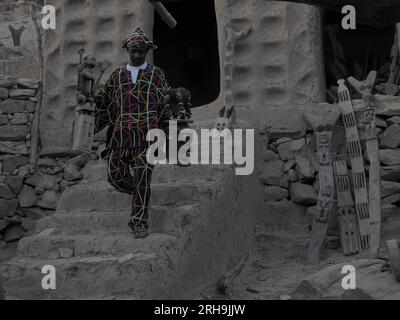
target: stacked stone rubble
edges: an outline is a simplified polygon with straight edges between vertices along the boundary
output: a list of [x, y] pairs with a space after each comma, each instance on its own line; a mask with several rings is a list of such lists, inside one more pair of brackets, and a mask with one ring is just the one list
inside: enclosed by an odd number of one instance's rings
[[[32, 125], [38, 100], [39, 82], [35, 80], [25, 79], [16, 79], [0, 75], [0, 250], [7, 248], [7, 245], [16, 241], [29, 234], [33, 230], [36, 220], [54, 213], [61, 195], [65, 188], [78, 183], [82, 178], [81, 170], [91, 158], [97, 158], [97, 155], [78, 154], [72, 152], [56, 153], [58, 152], [39, 153], [36, 167], [30, 163], [31, 149], [31, 140], [33, 133]], [[38, 151], [42, 150], [39, 144]], [[95, 147], [99, 146], [96, 141]]]
[[[316, 159], [316, 147], [315, 136], [312, 130], [303, 130], [281, 129], [271, 128], [262, 132], [264, 139], [264, 164], [261, 170], [260, 181], [264, 186], [264, 199], [268, 211], [288, 212], [301, 206], [307, 210], [310, 224], [303, 228], [311, 228], [311, 223], [318, 199], [319, 188], [318, 173], [318, 163]], [[377, 96], [378, 103], [377, 118], [376, 122], [378, 127], [382, 170], [382, 197], [384, 230], [400, 230], [400, 111], [400, 99], [386, 96]], [[340, 119], [334, 130], [333, 143], [333, 155], [346, 155], [345, 136], [342, 122]], [[355, 101], [354, 106], [359, 128], [360, 138], [364, 149], [367, 178], [369, 173], [369, 163], [365, 151], [365, 137], [362, 105], [362, 101]], [[339, 239], [337, 229], [337, 216], [335, 212], [332, 216], [327, 244], [334, 248], [339, 247]], [[336, 109], [331, 104], [328, 109]]]

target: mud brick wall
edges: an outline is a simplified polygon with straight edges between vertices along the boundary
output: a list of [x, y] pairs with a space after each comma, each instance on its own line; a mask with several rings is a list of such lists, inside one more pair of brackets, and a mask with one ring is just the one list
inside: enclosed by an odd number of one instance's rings
[[[234, 66], [233, 85], [234, 104], [251, 112], [254, 119], [253, 128], [266, 121], [273, 126], [280, 126], [283, 117], [294, 124], [300, 120], [302, 111], [316, 101], [321, 102], [324, 92], [322, 49], [318, 44], [321, 36], [320, 29], [320, 14], [317, 8], [309, 6], [262, 0], [216, 0], [215, 5], [218, 33], [221, 71], [220, 75], [221, 91], [219, 97], [210, 106], [216, 113], [222, 106], [224, 99], [224, 65], [226, 56], [225, 37], [225, 23], [230, 22], [234, 31], [240, 31], [250, 26], [252, 30], [251, 34], [237, 43], [233, 59]], [[99, 61], [111, 64], [104, 76], [106, 80], [113, 68], [121, 65], [126, 59], [126, 54], [121, 48], [121, 42], [132, 30], [135, 26], [141, 26], [152, 38], [154, 17], [155, 13], [151, 4], [146, 0], [51, 0], [47, 2], [57, 7], [57, 30], [45, 31], [44, 48], [45, 71], [44, 86], [47, 91], [41, 116], [42, 128], [41, 136], [45, 153], [49, 147], [53, 151], [57, 149], [61, 151], [72, 146], [72, 120], [74, 115], [76, 88], [76, 69], [79, 59], [78, 52], [79, 48], [85, 48], [87, 52], [94, 52]]]
[[[292, 212], [299, 212], [307, 217], [298, 228], [311, 229], [318, 199], [319, 187], [318, 174], [319, 166], [316, 156], [316, 142], [314, 132], [310, 129], [301, 130], [293, 129], [265, 129], [262, 133], [264, 147], [263, 156], [264, 163], [260, 171], [260, 182], [264, 187], [264, 199], [266, 210], [265, 215], [284, 215], [286, 219], [291, 219]], [[378, 106], [376, 121], [378, 132], [380, 148], [382, 189], [382, 214], [384, 235], [385, 239], [396, 238], [400, 230], [400, 98], [396, 97], [377, 95]], [[363, 104], [361, 100], [354, 100], [354, 106], [355, 114], [357, 119], [361, 143], [364, 151], [366, 176], [369, 176], [369, 163], [365, 148], [365, 136], [363, 116]], [[333, 136], [332, 153], [346, 155], [345, 132], [341, 118], [336, 125]], [[335, 209], [330, 222], [329, 234], [326, 244], [330, 249], [336, 249], [340, 246], [337, 224], [337, 214]], [[326, 104], [319, 104], [319, 110], [334, 110], [337, 106]], [[350, 162], [348, 162], [350, 176], [351, 172]]]
[[141, 25], [150, 37], [152, 33], [153, 15], [152, 6], [148, 1], [114, 0], [51, 0], [47, 3], [55, 6], [57, 11], [57, 23], [56, 30], [45, 31], [44, 48], [45, 69], [44, 78], [44, 86], [47, 92], [44, 102], [41, 117], [42, 128], [41, 137], [44, 148], [42, 154], [58, 152], [62, 152], [72, 148], [74, 110], [76, 106], [76, 98], [77, 66], [79, 62], [78, 50], [83, 47], [87, 53], [94, 53], [98, 62], [111, 63], [104, 76], [103, 80], [107, 79], [115, 67], [119, 67], [127, 58], [121, 47], [123, 41], [133, 30], [136, 25]]
[[[65, 154], [48, 154], [37, 159], [36, 167], [30, 163], [31, 149], [31, 139], [33, 134], [32, 123], [35, 115], [39, 85], [39, 81], [28, 79], [17, 79], [0, 75], [0, 251], [24, 236], [29, 235], [33, 229], [37, 220], [47, 215], [53, 214], [57, 206], [58, 201], [65, 187], [79, 183], [82, 178], [81, 170], [90, 159], [98, 159], [97, 155], [78, 154], [70, 152]], [[95, 150], [100, 142], [95, 142]], [[41, 149], [40, 143], [37, 148]]]

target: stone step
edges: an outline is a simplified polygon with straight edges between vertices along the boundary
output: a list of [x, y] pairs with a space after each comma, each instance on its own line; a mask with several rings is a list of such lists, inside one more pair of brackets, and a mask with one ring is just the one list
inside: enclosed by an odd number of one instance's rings
[[146, 253], [154, 253], [161, 247], [176, 242], [176, 238], [171, 235], [153, 233], [148, 237], [144, 239], [135, 239], [132, 233], [118, 233], [111, 235], [100, 234], [94, 235], [85, 235], [81, 234], [75, 235], [55, 234], [46, 234], [47, 229], [42, 235], [36, 235], [24, 238], [19, 242], [17, 257], [27, 257], [35, 259], [45, 259], [52, 260], [76, 257], [99, 256], [117, 256], [139, 252]]
[[[173, 279], [173, 271], [176, 264], [175, 247], [170, 247], [153, 253], [137, 252], [119, 256], [97, 256], [93, 257], [50, 260], [37, 260], [22, 258], [16, 258], [0, 266], [0, 273], [5, 280], [3, 285], [8, 299], [32, 299], [36, 300], [43, 299], [89, 299], [103, 299], [110, 296], [123, 296], [130, 299], [157, 299], [168, 298], [167, 286]], [[54, 266], [56, 273], [56, 290], [43, 290], [42, 281], [45, 274], [41, 273], [43, 266]]]
[[[221, 173], [225, 168], [221, 165], [195, 165], [187, 167], [183, 167], [175, 165], [156, 165], [153, 171], [152, 183], [164, 183], [180, 181], [214, 180], [218, 180]], [[88, 164], [83, 170], [83, 178], [91, 181], [107, 181], [107, 170], [105, 161], [96, 161]]]
[[[83, 212], [98, 211], [128, 211], [131, 207], [131, 195], [116, 191], [108, 182], [99, 182], [83, 183], [66, 189], [63, 193], [58, 204], [57, 211], [64, 212], [75, 212], [79, 211]], [[195, 182], [183, 182], [152, 184], [150, 205], [160, 205], [179, 206], [192, 204], [202, 200], [209, 201], [215, 199], [219, 188], [218, 184], [214, 181], [199, 181]]]
[[[130, 216], [130, 211], [104, 212], [78, 212], [58, 213], [40, 220], [36, 223], [36, 233], [40, 233], [47, 229], [55, 229], [53, 234], [74, 235], [83, 235], [104, 234], [104, 235], [128, 233], [130, 230], [127, 224]], [[149, 211], [149, 224], [151, 233], [157, 232], [159, 233], [178, 234], [201, 212], [199, 207], [195, 205], [187, 205], [189, 206], [173, 207], [152, 206]]]

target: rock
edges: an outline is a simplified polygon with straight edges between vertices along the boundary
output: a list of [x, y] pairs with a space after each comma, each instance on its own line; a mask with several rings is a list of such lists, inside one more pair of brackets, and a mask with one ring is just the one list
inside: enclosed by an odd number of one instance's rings
[[19, 168], [17, 173], [18, 176], [21, 177], [25, 178], [26, 177], [30, 174], [30, 170], [28, 166], [23, 166]]
[[278, 146], [281, 144], [289, 142], [293, 141], [291, 140], [293, 139], [286, 137], [282, 137], [284, 138], [280, 138], [276, 140], [275, 145]]
[[38, 220], [54, 213], [54, 211], [50, 210], [45, 210], [35, 207], [31, 208], [22, 208], [20, 209], [24, 216], [28, 218], [30, 218], [34, 220]]
[[18, 200], [16, 199], [6, 200], [8, 199], [0, 199], [0, 217], [9, 216], [10, 216], [14, 215], [18, 206]]
[[264, 200], [267, 201], [279, 201], [284, 199], [288, 197], [289, 195], [288, 190], [279, 187], [269, 186], [264, 189]]
[[0, 87], [5, 88], [11, 88], [17, 84], [17, 80], [16, 79], [11, 77], [7, 77], [1, 76], [0, 79]]
[[0, 124], [1, 126], [4, 125], [8, 124], [9, 120], [8, 121], [8, 116], [6, 115], [0, 115]]
[[38, 201], [37, 201], [36, 205], [41, 208], [46, 209], [54, 209], [54, 211], [57, 207], [57, 205], [61, 195], [60, 194], [55, 192], [56, 191], [46, 191], [43, 195], [42, 199]]
[[280, 160], [276, 160], [268, 162], [264, 165], [264, 169], [262, 175], [261, 173], [260, 181], [264, 184], [266, 185], [279, 186], [281, 177], [283, 176], [283, 162]]
[[56, 166], [52, 171], [51, 173], [54, 175], [55, 175], [59, 173], [64, 171], [64, 169], [62, 167]]
[[0, 153], [16, 154], [27, 155], [28, 155], [28, 150], [27, 146], [24, 142], [20, 142], [4, 141], [6, 142], [0, 141]]
[[25, 183], [34, 187], [37, 187], [45, 189], [50, 191], [54, 190], [57, 186], [59, 178], [56, 176], [45, 174], [38, 172], [26, 180]]
[[70, 148], [62, 147], [48, 146], [50, 147], [45, 147], [40, 151], [39, 156], [40, 157], [71, 157], [79, 155], [82, 152], [70, 150]]
[[400, 183], [391, 181], [382, 181], [381, 184], [381, 197], [384, 198], [392, 195], [396, 193], [400, 193]]
[[59, 257], [65, 259], [72, 258], [74, 255], [74, 250], [67, 248], [60, 248], [59, 251]]
[[386, 129], [388, 127], [388, 123], [383, 119], [379, 117], [376, 117], [375, 121], [376, 125], [376, 127], [383, 129]]
[[317, 204], [318, 199], [318, 195], [315, 191], [313, 187], [313, 186], [307, 184], [297, 183], [292, 183], [290, 189], [290, 195], [291, 199], [293, 202], [305, 205], [310, 206]]
[[400, 116], [396, 116], [392, 117], [388, 119], [387, 118], [387, 123], [390, 125], [398, 124], [399, 126], [400, 122]]
[[72, 164], [74, 165], [82, 168], [83, 167], [90, 161], [90, 154], [86, 153], [82, 153], [82, 154], [71, 159], [67, 161], [68, 164]]
[[36, 90], [30, 89], [10, 89], [9, 92], [9, 96], [11, 99], [22, 100], [27, 100], [30, 98], [28, 97], [32, 97], [36, 96]]
[[4, 232], [3, 236], [3, 240], [8, 243], [13, 242], [19, 240], [23, 237], [25, 232], [21, 226], [22, 225], [17, 224], [13, 224], [13, 225], [8, 226]]
[[265, 150], [262, 155], [263, 160], [266, 162], [270, 161], [277, 160], [279, 159], [279, 155], [271, 150]]
[[286, 161], [294, 158], [294, 153], [295, 152], [291, 151], [291, 140], [287, 141], [289, 142], [280, 143], [277, 147], [278, 153], [279, 153], [279, 157], [282, 161]]
[[[323, 299], [352, 300], [363, 300], [367, 299], [380, 300], [400, 300], [400, 283], [395, 281], [393, 275], [389, 272], [383, 272], [387, 261], [368, 259], [357, 259], [348, 261], [345, 263], [334, 265], [317, 272], [307, 279], [302, 282], [292, 295], [294, 300], [316, 300]], [[345, 290], [342, 286], [342, 279], [347, 275], [342, 273], [343, 267], [347, 265], [352, 265], [357, 271], [356, 280], [357, 290]]]
[[296, 168], [297, 173], [300, 181], [305, 183], [314, 181], [316, 172], [311, 162], [311, 161], [299, 154], [295, 156]]
[[290, 160], [286, 162], [285, 161], [284, 167], [283, 169], [285, 173], [289, 172], [289, 170], [293, 169], [295, 167], [296, 163], [294, 160]]
[[293, 153], [300, 152], [305, 146], [306, 142], [304, 138], [300, 139], [294, 140], [291, 142], [290, 149]]
[[76, 165], [70, 164], [64, 169], [64, 178], [68, 181], [74, 181], [79, 180], [83, 178], [83, 176], [79, 169]]
[[0, 99], [7, 99], [9, 94], [9, 90], [5, 88], [1, 88], [0, 86]]
[[397, 203], [400, 201], [400, 193], [396, 193], [398, 194], [394, 194], [390, 196], [386, 197], [383, 199], [382, 200], [382, 204], [383, 206]]
[[0, 183], [0, 197], [1, 199], [5, 199], [9, 200], [14, 198], [15, 197], [14, 195], [8, 186], [4, 183]]
[[36, 111], [36, 103], [30, 100], [31, 101], [27, 101], [25, 107], [27, 112], [28, 111], [30, 114], [31, 112], [30, 116], [30, 120], [33, 121], [34, 115], [32, 113]]
[[4, 229], [5, 231], [5, 229], [9, 224], [9, 222], [4, 219], [0, 219], [0, 234]]
[[400, 181], [400, 165], [396, 165], [398, 166], [394, 166], [382, 167], [381, 170], [381, 176], [382, 180], [391, 181], [397, 182]]
[[29, 121], [29, 114], [25, 113], [15, 113], [10, 123], [12, 124], [10, 125], [23, 125], [28, 123]]
[[390, 166], [400, 165], [400, 149], [382, 149], [384, 150], [380, 150], [380, 156], [381, 162], [383, 165]]
[[285, 173], [285, 175], [281, 177], [279, 185], [280, 187], [288, 190], [290, 186], [290, 182], [288, 177]]
[[34, 230], [36, 225], [36, 221], [34, 219], [30, 218], [23, 218], [22, 221], [21, 225], [25, 232], [33, 231]]
[[387, 148], [394, 149], [400, 146], [400, 125], [396, 124], [389, 126], [381, 136], [380, 138], [381, 140], [381, 146]]
[[9, 99], [3, 100], [5, 101], [0, 102], [0, 111], [4, 113], [10, 114], [19, 113], [23, 113], [26, 109], [26, 107], [27, 103], [23, 101], [17, 101]]
[[292, 300], [292, 297], [288, 295], [281, 295], [279, 299], [282, 301], [285, 301]]
[[271, 128], [268, 133], [268, 136], [270, 140], [277, 140], [281, 138], [287, 137], [296, 139], [297, 138], [301, 138], [304, 134], [304, 132], [295, 129], [287, 128]]
[[46, 191], [45, 189], [41, 188], [35, 187], [35, 191], [36, 195], [38, 195], [42, 196]]
[[61, 188], [61, 190], [63, 190], [67, 187], [69, 187], [75, 185], [79, 183], [79, 181], [72, 181], [62, 180], [60, 184]]
[[292, 169], [290, 169], [287, 174], [288, 178], [291, 183], [298, 182], [298, 176], [296, 170]]
[[27, 185], [24, 185], [21, 191], [18, 195], [18, 198], [20, 205], [21, 208], [26, 208], [33, 207], [35, 204], [37, 200], [37, 196], [36, 195], [35, 190]]
[[45, 158], [40, 158], [37, 163], [37, 166], [40, 168], [44, 167], [48, 167], [53, 169], [57, 166], [57, 162], [54, 158], [44, 157]]
[[23, 89], [32, 89], [37, 90], [39, 87], [39, 81], [30, 79], [18, 79], [17, 82], [17, 87]]
[[0, 129], [0, 141], [18, 141], [25, 140], [26, 135], [29, 131], [29, 128], [26, 126], [1, 126]]

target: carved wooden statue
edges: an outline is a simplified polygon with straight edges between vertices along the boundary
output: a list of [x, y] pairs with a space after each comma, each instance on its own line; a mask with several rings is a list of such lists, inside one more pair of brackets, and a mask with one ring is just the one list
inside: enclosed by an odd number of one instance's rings
[[229, 108], [223, 107], [219, 112], [216, 123], [216, 128], [218, 131], [222, 131], [230, 128], [231, 124], [235, 119], [235, 111], [233, 105]]
[[313, 127], [316, 133], [319, 164], [320, 165], [319, 172], [320, 190], [317, 207], [317, 213], [314, 219], [311, 237], [306, 258], [306, 264], [313, 265], [319, 264], [320, 260], [320, 253], [328, 228], [328, 224], [333, 205], [334, 195], [334, 177], [331, 154], [331, 145], [333, 129], [335, 124], [340, 116], [340, 112], [333, 112], [323, 116], [316, 116], [307, 112], [304, 117], [309, 124]]
[[83, 57], [84, 51], [83, 49], [79, 51], [80, 57], [80, 62], [78, 66], [78, 94], [77, 99], [79, 105], [84, 105], [88, 102], [89, 103], [93, 103], [94, 99], [94, 86], [96, 81], [95, 74], [96, 60], [94, 56], [89, 54]]
[[351, 192], [350, 181], [348, 175], [347, 163], [346, 159], [336, 159], [334, 162], [334, 170], [336, 187], [338, 204], [338, 215], [339, 229], [341, 244], [344, 255], [350, 255], [360, 253], [360, 241], [357, 217], [354, 205], [354, 201]]
[[192, 116], [192, 110], [191, 112], [192, 107], [191, 100], [191, 92], [185, 88], [181, 87], [177, 88], [172, 88], [168, 90], [168, 93], [165, 99], [166, 103], [166, 107], [171, 111], [172, 119], [175, 120], [190, 120]]
[[95, 85], [96, 81], [95, 74], [96, 60], [93, 55], [87, 55], [83, 58], [84, 52], [83, 48], [79, 52], [80, 58], [80, 62], [78, 66], [78, 82], [77, 105], [74, 126], [74, 135], [73, 150], [87, 153], [91, 152], [93, 143], [95, 122], [94, 113], [95, 109], [94, 96]]
[[339, 106], [342, 113], [342, 117], [345, 129], [347, 149], [350, 157], [352, 170], [352, 179], [354, 187], [355, 204], [360, 233], [360, 239], [361, 249], [365, 250], [369, 248], [370, 238], [370, 217], [368, 203], [368, 195], [363, 156], [356, 120], [354, 113], [349, 91], [345, 84], [345, 80], [338, 80], [339, 86], [338, 90], [339, 100]]
[[371, 257], [375, 258], [379, 256], [380, 241], [381, 235], [381, 172], [379, 146], [378, 138], [376, 133], [375, 114], [376, 102], [372, 92], [377, 74], [376, 71], [371, 71], [366, 80], [361, 82], [351, 77], [348, 80], [351, 85], [362, 95], [364, 103], [364, 114], [366, 134], [366, 146], [368, 157], [370, 161], [369, 182], [369, 205], [370, 227], [370, 249]]

